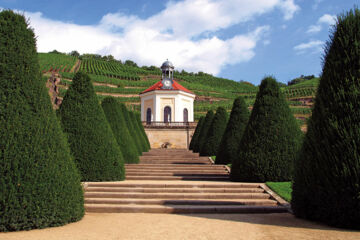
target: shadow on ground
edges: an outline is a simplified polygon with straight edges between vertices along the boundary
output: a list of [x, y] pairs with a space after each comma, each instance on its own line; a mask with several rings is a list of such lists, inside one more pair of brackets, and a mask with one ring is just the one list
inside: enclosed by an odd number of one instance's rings
[[351, 233], [351, 232], [358, 233], [360, 231], [345, 229], [331, 227], [322, 223], [307, 220], [303, 219], [297, 218], [291, 213], [271, 213], [269, 214], [176, 214], [179, 215], [193, 217], [210, 219], [239, 222], [257, 224], [283, 227], [294, 228], [310, 229], [319, 230], [335, 230], [335, 231]]

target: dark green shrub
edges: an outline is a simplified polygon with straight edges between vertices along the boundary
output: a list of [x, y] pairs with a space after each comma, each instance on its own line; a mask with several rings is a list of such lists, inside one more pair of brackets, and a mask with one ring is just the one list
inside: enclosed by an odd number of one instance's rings
[[130, 134], [128, 129], [121, 109], [120, 104], [114, 97], [106, 97], [101, 104], [107, 119], [113, 132], [122, 153], [125, 163], [139, 163], [139, 158], [135, 144]]
[[58, 111], [64, 132], [68, 135], [68, 139], [71, 151], [75, 158], [75, 161], [80, 172], [83, 181], [111, 181], [124, 179], [125, 170], [124, 169], [124, 162], [122, 154], [109, 124], [106, 119], [104, 112], [99, 103], [89, 76], [79, 71], [74, 77], [72, 85], [69, 88]]
[[225, 131], [222, 137], [221, 141], [216, 157], [215, 164], [224, 164], [226, 165], [233, 162], [233, 159], [237, 157], [239, 147], [239, 143], [242, 137], [250, 115], [249, 111], [243, 97], [239, 97], [234, 100], [234, 102], [228, 123]]
[[206, 136], [212, 121], [214, 116], [214, 114], [212, 110], [209, 110], [206, 115], [204, 121], [204, 122], [199, 135], [197, 144], [195, 144], [193, 151], [194, 152], [200, 152], [202, 146], [206, 140]]
[[218, 107], [215, 115], [210, 126], [205, 140], [200, 151], [200, 155], [203, 156], [213, 156], [217, 153], [220, 143], [222, 137], [226, 128], [228, 115], [226, 111], [223, 107]]
[[195, 145], [197, 144], [199, 136], [201, 129], [202, 126], [205, 119], [205, 118], [203, 115], [199, 120], [194, 133], [190, 143], [189, 150], [193, 150]]
[[80, 177], [70, 153], [68, 144], [53, 110], [45, 84], [40, 75], [39, 65], [37, 56], [35, 35], [26, 22], [24, 17], [8, 10], [0, 12], [0, 231], [14, 231], [57, 226], [80, 220], [84, 214], [84, 206], [83, 193], [80, 181]]
[[134, 112], [130, 111], [129, 112], [129, 116], [133, 124], [135, 133], [138, 137], [140, 145], [140, 148], [142, 152], [147, 152], [148, 150], [146, 141], [141, 132], [141, 130], [138, 124], [137, 117]]
[[333, 226], [360, 229], [360, 103], [360, 9], [350, 10], [346, 15], [340, 16], [327, 44], [325, 50], [323, 69], [312, 115], [308, 122], [308, 130], [300, 153], [295, 164], [295, 174], [293, 184], [292, 207], [296, 216], [324, 222]]
[[136, 120], [142, 136], [145, 140], [147, 152], [150, 148], [150, 143], [147, 136], [143, 125], [142, 125], [140, 113], [135, 113]]
[[270, 77], [266, 77], [262, 81], [246, 128], [239, 144], [238, 156], [233, 160], [231, 172], [231, 181], [250, 181], [255, 182], [278, 181], [288, 181], [292, 179], [294, 160], [301, 146], [302, 134], [296, 120], [292, 114], [288, 105], [275, 79]]
[[139, 156], [141, 156], [143, 151], [142, 152], [141, 141], [140, 136], [137, 134], [133, 121], [130, 116], [130, 113], [124, 104], [120, 104], [121, 109], [126, 123], [131, 136], [132, 136], [134, 142]]

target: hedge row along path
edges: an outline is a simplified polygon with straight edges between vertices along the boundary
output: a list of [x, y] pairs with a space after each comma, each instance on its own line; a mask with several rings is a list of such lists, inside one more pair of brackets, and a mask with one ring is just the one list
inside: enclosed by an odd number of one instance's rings
[[85, 208], [87, 212], [110, 213], [129, 213], [133, 212], [142, 213], [274, 213], [287, 212], [286, 202], [275, 196], [275, 198], [269, 193], [271, 192], [264, 184], [242, 183], [229, 182], [229, 173], [225, 165], [214, 165], [208, 157], [199, 157], [198, 153], [193, 153], [187, 150], [171, 149], [153, 149], [140, 157], [140, 164], [126, 164], [126, 181], [120, 182], [85, 182]]

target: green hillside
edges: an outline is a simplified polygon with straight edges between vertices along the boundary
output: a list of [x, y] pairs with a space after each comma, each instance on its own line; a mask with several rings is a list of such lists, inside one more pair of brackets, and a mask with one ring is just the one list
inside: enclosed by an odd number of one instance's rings
[[[110, 95], [116, 97], [133, 110], [140, 111], [140, 99], [138, 94], [146, 89], [161, 79], [161, 70], [157, 67], [152, 66], [148, 67], [139, 67], [132, 61], [121, 62], [116, 60], [110, 60], [102, 56], [88, 54], [78, 58], [64, 54], [48, 53], [39, 53], [40, 64], [42, 71], [45, 76], [50, 76], [51, 72], [57, 72], [61, 77], [60, 89], [59, 92], [61, 98], [64, 95], [76, 71], [80, 70], [89, 74], [93, 81], [95, 90], [98, 95], [100, 100]], [[202, 72], [196, 73], [190, 73], [183, 71], [175, 71], [174, 76], [176, 81], [196, 94], [196, 99], [194, 105], [194, 114], [196, 120], [205, 115], [209, 109], [214, 110], [219, 107], [223, 107], [228, 111], [232, 109], [233, 100], [238, 96], [243, 96], [250, 109], [254, 102], [258, 88], [250, 83], [246, 82], [237, 82], [232, 80], [216, 77]], [[318, 83], [318, 78], [305, 81], [281, 88], [288, 99], [294, 113], [302, 125], [311, 112], [310, 109], [312, 103], [304, 103], [301, 98], [311, 99], [315, 94]]]

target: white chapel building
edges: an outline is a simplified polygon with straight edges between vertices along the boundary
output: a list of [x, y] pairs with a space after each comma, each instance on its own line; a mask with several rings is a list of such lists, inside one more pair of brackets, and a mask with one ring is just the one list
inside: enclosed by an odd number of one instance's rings
[[195, 94], [178, 83], [174, 79], [174, 65], [168, 60], [161, 65], [162, 75], [162, 80], [152, 86], [141, 93], [140, 92], [141, 104], [141, 120], [147, 124], [166, 123], [171, 125], [171, 123], [186, 123], [194, 121], [194, 104]]

